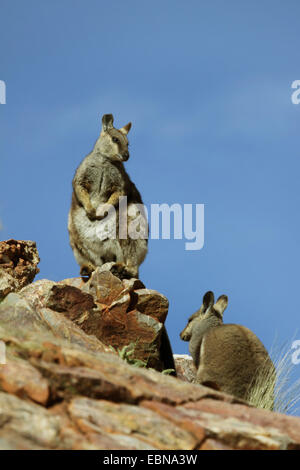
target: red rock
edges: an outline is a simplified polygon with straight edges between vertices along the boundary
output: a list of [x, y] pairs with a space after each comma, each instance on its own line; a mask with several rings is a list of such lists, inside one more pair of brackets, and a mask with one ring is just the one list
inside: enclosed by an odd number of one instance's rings
[[35, 242], [31, 241], [19, 241], [10, 239], [6, 241], [0, 242], [0, 300], [6, 296], [9, 292], [17, 292], [23, 288], [23, 287], [32, 282], [35, 276], [39, 271], [37, 266], [40, 261]]
[[[295, 449], [299, 448], [299, 443], [287, 434], [286, 430], [275, 429], [274, 426], [263, 426], [255, 424], [250, 421], [241, 420], [234, 416], [229, 416], [225, 418], [206, 409], [196, 411], [195, 407], [185, 405], [177, 407], [177, 410], [182, 412], [186, 418], [188, 417], [196, 424], [203, 426], [209, 433], [211, 437], [216, 438], [225, 444], [240, 450], [263, 450], [280, 450]], [[232, 408], [242, 405], [231, 405]]]
[[18, 359], [7, 359], [7, 363], [0, 366], [0, 386], [3, 391], [16, 395], [22, 398], [29, 398], [34, 401], [46, 405], [49, 397], [49, 384], [37, 370], [24, 360]]
[[[217, 415], [223, 418], [235, 418], [245, 422], [260, 426], [264, 428], [272, 428], [276, 429], [284, 434], [289, 436], [291, 440], [300, 443], [300, 420], [298, 417], [288, 416], [283, 414], [271, 412], [266, 410], [254, 408], [247, 405], [237, 404], [232, 404], [221, 402], [208, 398], [195, 402], [185, 404], [183, 407], [192, 411], [196, 415], [198, 411], [203, 411]], [[295, 447], [292, 442], [289, 447], [293, 448]]]
[[122, 283], [128, 292], [131, 292], [138, 289], [142, 289], [146, 287], [145, 286], [142, 281], [138, 279], [133, 278], [131, 279], [123, 279]]
[[128, 435], [133, 434], [136, 439], [148, 444], [148, 448], [161, 449], [183, 449], [190, 450], [195, 447], [197, 440], [193, 435], [181, 427], [174, 425], [170, 426], [170, 422], [149, 409], [123, 404], [112, 403], [101, 400], [93, 400], [86, 398], [76, 398], [71, 401], [68, 407], [69, 416], [74, 420], [76, 424], [82, 432], [87, 433], [92, 431], [110, 433], [112, 436], [116, 434], [123, 435]]
[[96, 306], [94, 302], [93, 298], [90, 294], [82, 292], [79, 288], [66, 285], [53, 285], [47, 299], [45, 307], [46, 307], [59, 312], [69, 312], [71, 317], [73, 315], [81, 314], [85, 311], [91, 310]]
[[182, 355], [174, 354], [174, 359], [177, 375], [178, 378], [184, 381], [188, 382], [193, 383], [196, 377], [196, 369], [191, 356], [187, 355]]
[[170, 420], [174, 424], [179, 425], [187, 431], [189, 432], [196, 438], [199, 445], [203, 442], [207, 435], [205, 428], [200, 425], [196, 423], [175, 407], [166, 404], [153, 401], [145, 401], [147, 400], [141, 402], [141, 406], [152, 410], [159, 414], [165, 418]]
[[82, 277], [77, 277], [73, 278], [69, 278], [62, 280], [57, 283], [58, 284], [66, 285], [78, 288], [79, 289], [84, 289], [86, 283], [83, 279]]
[[[139, 288], [144, 285], [140, 281], [135, 279], [122, 281], [110, 272], [97, 269], [82, 289], [67, 285], [54, 285], [49, 292], [44, 306], [61, 312], [79, 326], [84, 332], [97, 338], [104, 344], [120, 351], [126, 346], [132, 345], [133, 352], [130, 360], [143, 361], [146, 365], [160, 371], [166, 368], [175, 369], [171, 349], [166, 347], [168, 343], [166, 335], [163, 329], [163, 324], [158, 319], [165, 320], [168, 308], [168, 300], [158, 292]], [[140, 306], [145, 313], [139, 311], [135, 305]], [[169, 363], [164, 359], [169, 357]], [[139, 290], [133, 290], [138, 286]]]
[[120, 298], [121, 294], [125, 289], [123, 285], [121, 280], [108, 271], [101, 272], [97, 270], [93, 272], [93, 273], [90, 279], [86, 284], [84, 289], [93, 295], [95, 302], [109, 306], [117, 299]]
[[234, 450], [233, 448], [218, 441], [214, 439], [206, 439], [202, 445], [200, 446], [199, 450]]
[[134, 301], [134, 306], [137, 310], [158, 320], [159, 322], [164, 323], [166, 319], [168, 311], [169, 305], [168, 299], [157, 291], [144, 288], [145, 289], [139, 289], [134, 291], [135, 300]]
[[[145, 358], [152, 367], [163, 368], [165, 356], [172, 353], [166, 346], [168, 339], [163, 325], [167, 304], [157, 292], [145, 289], [140, 280], [119, 280], [109, 272], [97, 270], [89, 281], [84, 283], [78, 278], [66, 280], [60, 283], [44, 280], [27, 285], [17, 293], [9, 293], [0, 303], [0, 339], [6, 343], [7, 364], [0, 367], [0, 449], [101, 449], [112, 450], [189, 449], [212, 450], [243, 449], [300, 449], [300, 419], [253, 408], [232, 396], [187, 381], [193, 378], [188, 364], [176, 359], [178, 374], [183, 380], [165, 375], [153, 370], [130, 365], [107, 346], [113, 342], [117, 350], [130, 342], [135, 342], [135, 357]], [[17, 258], [2, 259], [2, 269], [14, 269], [14, 259], [19, 260], [17, 274], [28, 265], [22, 250], [13, 244], [7, 246]]]

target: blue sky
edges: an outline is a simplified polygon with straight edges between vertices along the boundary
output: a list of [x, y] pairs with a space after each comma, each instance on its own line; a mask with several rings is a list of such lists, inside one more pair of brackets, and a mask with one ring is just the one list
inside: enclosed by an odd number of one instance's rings
[[[131, 156], [125, 167], [142, 194], [145, 203], [205, 204], [205, 245], [201, 251], [185, 251], [184, 240], [152, 240], [140, 274], [147, 287], [159, 290], [169, 298], [170, 307], [167, 325], [174, 352], [186, 353], [189, 346], [178, 338], [188, 316], [200, 306], [203, 294], [208, 290], [229, 296], [229, 305], [224, 316], [225, 321], [242, 324], [252, 329], [269, 349], [276, 338], [281, 343], [300, 337], [298, 304], [300, 251], [299, 188], [299, 140], [300, 106], [291, 103], [292, 81], [300, 79], [299, 58], [299, 2], [271, 0], [253, 1], [139, 1], [63, 0], [45, 1], [31, 0], [21, 1], [1, 0], [0, 77], [7, 85], [7, 105], [0, 105], [0, 216], [3, 226], [1, 238], [33, 239], [37, 242], [41, 258], [39, 278], [58, 280], [78, 275], [78, 268], [68, 243], [67, 218], [71, 195], [71, 181], [77, 165], [92, 148], [100, 130], [102, 113], [114, 113], [116, 127], [132, 121], [133, 125], [129, 135]], [[294, 367], [294, 379], [300, 378], [300, 365]]]

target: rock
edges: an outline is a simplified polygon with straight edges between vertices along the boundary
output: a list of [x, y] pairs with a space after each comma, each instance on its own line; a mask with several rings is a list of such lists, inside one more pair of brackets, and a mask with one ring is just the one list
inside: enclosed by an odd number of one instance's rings
[[121, 294], [124, 293], [125, 288], [124, 287], [122, 281], [108, 271], [101, 272], [99, 268], [98, 268], [93, 272], [91, 277], [84, 287], [84, 291], [89, 292], [94, 298], [95, 302], [101, 305], [102, 304], [105, 306], [110, 306], [115, 300], [120, 298]]
[[171, 449], [175, 450], [182, 449], [190, 450], [194, 448], [197, 443], [197, 438], [181, 427], [175, 425], [171, 426], [169, 421], [149, 409], [126, 404], [112, 403], [105, 400], [92, 400], [84, 397], [80, 397], [72, 400], [68, 406], [68, 410], [69, 414], [81, 431], [86, 432], [92, 431], [123, 435], [129, 435], [134, 434], [135, 438], [148, 445], [148, 449]]
[[[66, 339], [67, 344], [92, 351], [108, 351], [109, 349], [94, 337], [86, 334], [70, 320], [66, 319], [62, 314], [40, 306], [33, 309], [27, 301], [23, 298], [21, 293], [17, 294], [11, 293], [0, 303], [0, 336], [8, 341], [12, 337], [12, 342], [16, 347], [36, 349], [36, 354], [41, 354], [48, 350], [47, 345], [52, 345], [49, 347], [53, 354], [53, 348], [60, 348]], [[33, 301], [33, 304], [39, 305], [39, 301]], [[27, 358], [28, 352], [24, 352]]]
[[6, 296], [9, 292], [17, 292], [23, 288], [23, 287], [32, 282], [35, 276], [39, 271], [37, 266], [40, 260], [39, 257], [35, 242], [31, 241], [18, 241], [10, 239], [6, 241], [0, 242], [0, 300]]
[[43, 279], [28, 285], [19, 292], [19, 295], [29, 304], [32, 309], [37, 311], [47, 306], [47, 301], [51, 291], [53, 287], [57, 284], [53, 281]]
[[[138, 295], [143, 285], [139, 280], [134, 279], [121, 281], [109, 272], [96, 270], [88, 282], [84, 283], [77, 278], [58, 283], [46, 280], [41, 280], [27, 286], [20, 291], [17, 305], [23, 300], [27, 308], [31, 308], [35, 313], [36, 322], [42, 318], [47, 320], [60, 336], [69, 337], [76, 330], [67, 328], [68, 322], [62, 322], [62, 314], [68, 319], [74, 323], [84, 332], [90, 336], [97, 338], [102, 344], [120, 351], [126, 346], [133, 345], [132, 361], [136, 360], [143, 361], [146, 366], [161, 371], [165, 369], [175, 369], [170, 344], [163, 323], [157, 321], [162, 310], [161, 305], [158, 301], [160, 294], [155, 291], [148, 291], [146, 295], [152, 307], [151, 311], [152, 315], [142, 313], [135, 307], [144, 294]], [[167, 300], [161, 295], [165, 310]], [[167, 313], [163, 312], [164, 319]], [[142, 303], [146, 303], [144, 298]]]
[[89, 280], [83, 285], [77, 280], [67, 280], [67, 285], [60, 284], [52, 287], [47, 296], [44, 306], [60, 312], [77, 324], [84, 332], [97, 338], [106, 345], [120, 351], [126, 346], [132, 345], [132, 351], [131, 360], [142, 361], [148, 367], [161, 371], [165, 369], [175, 369], [171, 350], [163, 323], [165, 321], [168, 309], [168, 299], [156, 291], [145, 289], [143, 283], [137, 279], [127, 279], [121, 280], [106, 269], [97, 268]]
[[187, 355], [182, 355], [174, 354], [174, 359], [177, 375], [178, 378], [184, 381], [191, 382], [189, 383], [194, 383], [196, 376], [196, 369], [191, 356]]
[[[23, 448], [57, 448], [60, 444], [60, 429], [63, 420], [60, 416], [51, 414], [46, 409], [41, 406], [31, 403], [9, 394], [0, 392], [0, 432], [4, 438], [8, 439], [10, 446], [14, 448], [19, 448], [21, 440]], [[13, 436], [17, 437], [16, 442]]]
[[147, 315], [151, 316], [159, 321], [159, 322], [164, 323], [166, 319], [169, 307], [169, 303], [166, 297], [156, 291], [144, 288], [145, 289], [138, 289], [134, 291], [134, 297], [135, 307], [138, 311]]
[[59, 281], [57, 284], [60, 285], [60, 284], [67, 285], [81, 289], [82, 289], [85, 287], [86, 283], [83, 279], [82, 277], [76, 277], [74, 278], [70, 278]]
[[22, 398], [28, 398], [35, 402], [45, 405], [47, 404], [49, 397], [49, 384], [38, 371], [38, 370], [25, 361], [19, 358], [7, 358], [7, 364], [0, 366], [0, 388], [5, 392], [16, 395]]
[[127, 292], [133, 292], [134, 290], [141, 289], [145, 288], [144, 284], [138, 279], [133, 278], [131, 279], [124, 279], [123, 282], [124, 287], [129, 291]]
[[299, 448], [300, 432], [300, 418], [272, 412], [265, 410], [237, 404], [233, 408], [226, 403], [218, 402], [208, 397], [203, 400], [184, 405], [184, 408], [192, 410], [192, 414], [197, 415], [198, 412], [202, 412], [204, 411], [216, 415], [225, 420], [232, 418], [245, 422], [249, 424], [257, 425], [265, 429], [271, 429], [276, 430], [279, 434], [286, 435], [292, 441], [287, 446], [287, 448]]
[[[70, 338], [75, 332], [70, 323], [62, 322], [62, 314], [86, 334], [99, 340], [102, 346], [113, 347], [117, 352], [130, 345], [131, 351], [130, 360], [142, 362], [148, 367], [161, 371], [167, 369], [175, 369], [172, 352], [166, 331], [163, 324], [166, 318], [168, 307], [168, 299], [156, 291], [147, 289], [139, 279], [125, 279], [121, 280], [106, 269], [97, 268], [87, 283], [83, 282], [81, 278], [67, 279], [58, 283], [47, 280], [40, 280], [24, 287], [19, 293], [21, 298], [15, 299], [14, 310], [21, 304], [21, 299], [27, 303], [22, 305], [24, 310], [33, 310], [36, 314], [29, 317], [32, 324], [37, 328], [42, 318], [45, 329], [45, 320], [61, 337]], [[76, 335], [79, 342], [82, 336], [77, 330]], [[29, 318], [26, 315], [22, 321]], [[10, 297], [10, 302], [14, 302]]]
[[[263, 427], [252, 422], [244, 421], [231, 416], [226, 419], [215, 413], [211, 413], [206, 410], [204, 405], [202, 410], [196, 411], [197, 407], [190, 403], [186, 405], [174, 407], [161, 403], [153, 402], [144, 402], [143, 405], [158, 413], [165, 418], [173, 422], [173, 424], [184, 423], [184, 427], [197, 436], [200, 442], [199, 449], [203, 448], [207, 438], [212, 438], [223, 445], [224, 444], [230, 448], [240, 450], [275, 450], [300, 449], [299, 439], [295, 440], [292, 435], [282, 428], [280, 431], [272, 426], [267, 426]], [[298, 426], [300, 425], [300, 419], [297, 418]], [[230, 406], [234, 410], [236, 405]], [[267, 411], [268, 415], [273, 413]], [[265, 410], [259, 410], [260, 413]]]
[[[13, 288], [19, 292], [8, 292], [0, 303], [0, 339], [5, 345], [6, 364], [0, 365], [0, 449], [117, 450], [230, 450], [234, 449], [269, 450], [300, 449], [300, 419], [250, 407], [246, 402], [208, 387], [192, 383], [194, 371], [190, 356], [174, 355], [178, 378], [143, 367], [136, 367], [123, 360], [108, 345], [113, 344], [117, 350], [134, 341], [135, 347], [133, 359], [141, 358], [158, 371], [175, 364], [164, 324], [167, 311], [167, 299], [159, 293], [148, 289], [137, 279], [119, 279], [109, 270], [97, 270], [86, 284], [80, 278], [68, 279], [57, 283], [44, 279], [28, 285], [14, 284]], [[12, 279], [16, 278], [11, 262], [4, 258], [11, 272]]]
[[53, 285], [51, 289], [45, 302], [46, 307], [58, 312], [68, 312], [71, 320], [78, 318], [78, 316], [82, 316], [86, 312], [92, 312], [96, 306], [94, 302], [93, 298], [90, 294], [82, 292], [79, 288], [66, 285]]
[[207, 438], [209, 439], [206, 439], [198, 450], [234, 450], [233, 448], [226, 445], [214, 439], [213, 439]]
[[[52, 284], [42, 282], [37, 288], [27, 289], [18, 294], [9, 294], [0, 305], [0, 339], [6, 343], [7, 364], [0, 367], [0, 449], [79, 449], [134, 450], [199, 449], [203, 450], [248, 449], [300, 449], [300, 419], [253, 408], [240, 400], [209, 388], [194, 384], [150, 370], [131, 366], [103, 345], [99, 339], [88, 335], [62, 313], [44, 306], [48, 302], [57, 309], [66, 308], [74, 309], [78, 302], [88, 308], [93, 306], [90, 297], [65, 288], [60, 283], [58, 291]], [[43, 297], [38, 301], [32, 297], [41, 293]], [[64, 302], [63, 291], [67, 295]]]

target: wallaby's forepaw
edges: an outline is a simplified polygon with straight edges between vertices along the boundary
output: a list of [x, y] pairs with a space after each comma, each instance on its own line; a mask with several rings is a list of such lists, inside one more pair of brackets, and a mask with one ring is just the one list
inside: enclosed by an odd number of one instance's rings
[[109, 214], [110, 206], [105, 203], [101, 204], [100, 204], [97, 209], [95, 209], [93, 208], [88, 211], [86, 211], [86, 213], [88, 217], [91, 221], [100, 220], [101, 220], [107, 216]]
[[111, 273], [120, 279], [125, 279], [138, 278], [138, 269], [131, 266], [128, 266], [123, 263], [116, 263], [112, 266], [111, 271]]
[[91, 276], [92, 273], [95, 269], [92, 265], [88, 264], [84, 265], [82, 265], [80, 270], [80, 274], [84, 282], [87, 282]]
[[103, 203], [99, 204], [96, 210], [96, 216], [97, 220], [101, 220], [109, 215], [113, 207], [111, 204], [107, 203]]
[[96, 214], [96, 210], [93, 208], [88, 211], [86, 211], [86, 214], [88, 218], [92, 221], [96, 220], [97, 218]]

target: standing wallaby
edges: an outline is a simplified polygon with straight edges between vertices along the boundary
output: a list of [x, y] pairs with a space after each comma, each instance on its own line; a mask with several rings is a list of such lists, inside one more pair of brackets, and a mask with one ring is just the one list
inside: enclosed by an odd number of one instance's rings
[[[120, 129], [113, 128], [113, 115], [105, 114], [102, 119], [102, 130], [92, 152], [86, 156], [76, 171], [73, 181], [72, 205], [69, 214], [68, 227], [70, 239], [70, 243], [77, 261], [80, 266], [80, 272], [82, 276], [90, 276], [95, 268], [109, 262], [116, 262], [120, 270], [119, 274], [125, 277], [138, 277], [138, 269], [147, 254], [147, 245], [148, 225], [142, 207], [141, 195], [125, 170], [123, 162], [128, 160], [129, 156], [127, 135], [131, 127], [131, 122]], [[136, 223], [141, 236], [133, 238], [128, 235], [119, 237], [119, 233], [123, 226], [119, 220], [119, 198], [127, 196], [127, 206], [125, 210], [125, 224]]]
[[254, 389], [259, 382], [259, 395], [265, 395], [269, 403], [268, 408], [272, 410], [273, 404], [273, 384], [264, 383], [258, 378], [267, 371], [273, 371], [274, 367], [266, 349], [253, 332], [246, 327], [234, 324], [223, 324], [223, 313], [227, 306], [228, 302], [227, 296], [222, 294], [214, 304], [214, 293], [209, 291], [203, 296], [203, 303], [199, 310], [190, 317], [187, 325], [180, 335], [181, 339], [189, 342], [189, 350], [197, 370], [196, 383], [207, 385], [248, 401], [254, 393]]

